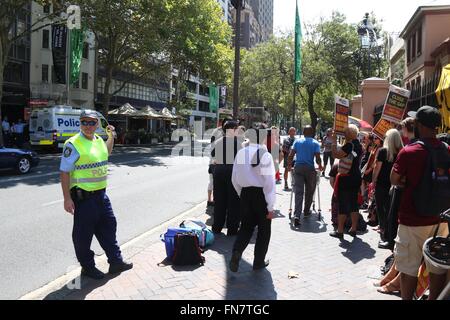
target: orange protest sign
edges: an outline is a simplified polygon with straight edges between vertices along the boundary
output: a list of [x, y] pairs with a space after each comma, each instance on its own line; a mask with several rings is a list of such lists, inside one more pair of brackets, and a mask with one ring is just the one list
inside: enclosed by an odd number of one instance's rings
[[382, 118], [393, 122], [398, 123], [402, 121], [406, 110], [408, 100], [410, 95], [410, 91], [391, 85], [390, 90], [387, 97], [383, 111]]
[[385, 136], [387, 131], [394, 128], [394, 124], [391, 122], [387, 120], [382, 118], [383, 119], [380, 119], [374, 128], [372, 132], [374, 134], [383, 140]]
[[349, 100], [341, 98], [337, 96], [335, 96], [335, 106], [334, 127], [334, 132], [339, 135], [344, 135], [345, 131], [346, 130], [344, 129], [348, 127], [349, 105]]

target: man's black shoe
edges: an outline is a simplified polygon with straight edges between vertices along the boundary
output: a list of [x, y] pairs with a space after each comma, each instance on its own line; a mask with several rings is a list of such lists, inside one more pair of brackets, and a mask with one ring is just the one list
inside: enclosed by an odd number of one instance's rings
[[389, 242], [390, 241], [379, 241], [378, 246], [378, 248], [382, 249], [386, 249], [393, 250], [394, 248], [394, 244]]
[[207, 204], [208, 207], [214, 207], [214, 202], [208, 201]]
[[254, 271], [266, 268], [269, 264], [269, 260], [265, 260], [264, 263], [260, 264], [254, 264], [253, 266], [253, 270], [256, 270]]
[[129, 270], [133, 268], [133, 264], [122, 261], [123, 262], [118, 263], [110, 264], [109, 271], [110, 274], [114, 274]]
[[242, 254], [236, 251], [234, 251], [229, 264], [229, 267], [232, 272], [237, 272], [239, 268], [239, 264], [241, 257]]
[[348, 234], [354, 238], [357, 236], [357, 232], [355, 231], [348, 230]]
[[329, 234], [332, 238], [333, 237], [337, 238], [342, 239], [344, 238], [344, 234], [342, 233], [336, 232], [338, 231], [334, 231]]
[[299, 217], [295, 217], [294, 220], [294, 227], [297, 227], [301, 225], [300, 220], [300, 218]]
[[94, 279], [99, 280], [103, 279], [105, 276], [105, 274], [101, 271], [95, 267], [90, 267], [92, 268], [82, 268], [81, 271], [81, 275], [84, 276]]

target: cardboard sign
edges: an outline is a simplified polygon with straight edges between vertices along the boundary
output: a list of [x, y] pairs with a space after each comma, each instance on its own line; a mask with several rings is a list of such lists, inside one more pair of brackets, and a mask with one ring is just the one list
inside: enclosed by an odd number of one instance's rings
[[410, 95], [410, 91], [391, 85], [390, 90], [387, 97], [383, 111], [382, 118], [393, 122], [398, 123], [402, 121], [406, 110], [408, 100]]
[[345, 130], [348, 126], [349, 106], [349, 100], [336, 96], [335, 97], [335, 104], [334, 125], [334, 132], [339, 135], [344, 135]]
[[385, 135], [388, 130], [395, 128], [395, 125], [391, 121], [381, 118], [378, 122], [374, 128], [372, 132], [374, 134], [382, 140], [384, 140]]

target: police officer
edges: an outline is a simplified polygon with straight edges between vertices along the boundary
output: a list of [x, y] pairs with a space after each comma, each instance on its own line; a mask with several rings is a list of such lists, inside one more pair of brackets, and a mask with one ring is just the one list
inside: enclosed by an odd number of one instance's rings
[[112, 152], [114, 141], [114, 126], [107, 126], [108, 139], [106, 143], [95, 132], [99, 124], [99, 119], [96, 111], [88, 110], [83, 110], [80, 117], [80, 132], [66, 141], [64, 148], [60, 166], [61, 176], [61, 182], [64, 198], [64, 209], [74, 216], [74, 221], [72, 237], [77, 258], [82, 268], [81, 274], [96, 279], [102, 279], [105, 274], [95, 267], [94, 253], [90, 248], [94, 234], [108, 257], [110, 274], [118, 273], [133, 268], [132, 263], [124, 262], [116, 238], [116, 230], [117, 224], [109, 198], [106, 194], [108, 157]]

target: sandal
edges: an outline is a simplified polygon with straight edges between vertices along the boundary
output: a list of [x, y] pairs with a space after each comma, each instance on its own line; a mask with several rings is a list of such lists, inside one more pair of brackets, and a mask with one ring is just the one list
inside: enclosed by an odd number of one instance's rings
[[381, 287], [376, 290], [380, 293], [387, 294], [392, 294], [400, 291], [400, 288], [397, 287], [388, 283], [388, 284]]

